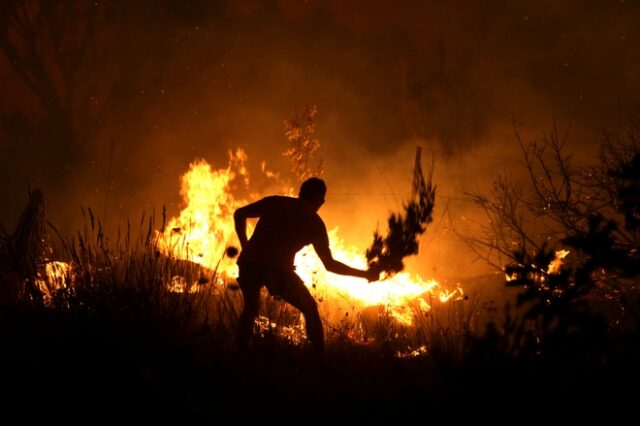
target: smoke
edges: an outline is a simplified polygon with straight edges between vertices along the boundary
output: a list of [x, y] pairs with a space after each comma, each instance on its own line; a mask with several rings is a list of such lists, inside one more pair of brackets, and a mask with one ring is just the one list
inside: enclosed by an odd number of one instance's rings
[[[224, 2], [158, 2], [150, 13], [130, 13], [127, 5], [109, 20], [111, 27], [100, 42], [119, 59], [92, 77], [97, 81], [126, 81], [120, 90], [101, 91], [101, 84], [91, 86], [110, 103], [104, 115], [94, 124], [81, 161], [69, 165], [73, 178], [61, 185], [55, 178], [56, 164], [46, 164], [55, 145], [44, 147], [38, 161], [10, 156], [11, 136], [2, 132], [2, 200], [8, 200], [0, 215], [0, 222], [10, 229], [26, 202], [27, 185], [42, 187], [48, 199], [48, 218], [62, 229], [73, 230], [80, 218], [80, 206], [91, 206], [99, 217], [113, 226], [129, 217], [136, 221], [143, 213], [160, 212], [164, 204], [171, 216], [180, 212], [179, 177], [191, 161], [203, 157], [215, 168], [227, 167], [227, 150], [240, 146], [246, 150], [256, 193], [269, 185], [259, 178], [262, 160], [272, 170], [284, 173], [290, 168], [282, 154], [286, 146], [283, 123], [307, 102], [317, 105], [316, 130], [329, 188], [328, 201], [322, 212], [329, 227], [340, 226], [346, 239], [365, 248], [372, 231], [400, 204], [410, 190], [412, 159], [417, 144], [435, 158], [434, 182], [440, 190], [432, 228], [425, 234], [423, 267], [444, 274], [468, 267], [470, 260], [460, 254], [463, 250], [439, 220], [448, 208], [456, 219], [475, 214], [462, 199], [464, 191], [489, 184], [497, 172], [512, 170], [517, 154], [512, 129], [514, 119], [525, 139], [541, 136], [555, 119], [570, 127], [576, 143], [592, 142], [594, 133], [614, 120], [625, 120], [640, 112], [637, 94], [640, 81], [640, 33], [638, 3], [574, 0], [560, 3], [516, 1], [474, 2], [299, 1], [283, 0], [267, 2], [249, 0]], [[41, 109], [2, 56], [0, 78], [10, 94], [0, 101], [0, 110], [7, 113], [17, 108], [38, 113]]]

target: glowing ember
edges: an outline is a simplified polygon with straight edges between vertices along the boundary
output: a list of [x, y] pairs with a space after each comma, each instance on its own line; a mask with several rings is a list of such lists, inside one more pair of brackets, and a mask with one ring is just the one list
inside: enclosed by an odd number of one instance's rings
[[[237, 278], [237, 267], [233, 259], [225, 255], [228, 246], [239, 246], [234, 227], [233, 212], [247, 201], [237, 199], [232, 195], [231, 182], [240, 175], [246, 185], [249, 181], [245, 166], [246, 154], [241, 149], [230, 153], [230, 163], [227, 168], [215, 170], [203, 160], [192, 163], [188, 171], [181, 177], [181, 193], [186, 206], [179, 216], [170, 220], [160, 240], [160, 248], [168, 255], [198, 263], [205, 267], [215, 270], [219, 278], [218, 284]], [[425, 313], [431, 308], [425, 297], [434, 298], [442, 303], [463, 298], [462, 289], [443, 290], [435, 280], [426, 280], [406, 272], [399, 273], [389, 279], [369, 284], [362, 279], [328, 273], [312, 248], [308, 246], [298, 253], [295, 260], [296, 271], [308, 286], [313, 288], [314, 295], [329, 312], [338, 314], [377, 305], [384, 306], [401, 324], [410, 325], [416, 309]], [[365, 270], [367, 266], [364, 250], [354, 247], [347, 247], [338, 236], [338, 228], [329, 231], [331, 249], [336, 259]], [[183, 292], [190, 285], [175, 277], [170, 287]], [[291, 194], [293, 190], [282, 191]]]
[[396, 357], [401, 358], [414, 358], [426, 355], [427, 353], [427, 347], [423, 345], [413, 350], [411, 350], [405, 353], [403, 353], [399, 351], [397, 352]]
[[301, 315], [301, 320], [298, 324], [290, 326], [280, 326], [263, 315], [261, 315], [256, 318], [256, 324], [259, 334], [263, 336], [267, 335], [269, 333], [276, 333], [281, 337], [290, 342], [297, 345], [301, 344], [307, 338], [304, 329], [303, 317]]
[[[562, 265], [564, 264], [563, 259], [571, 252], [567, 250], [559, 250], [555, 252], [555, 257], [550, 262], [547, 268], [546, 273], [547, 275], [551, 275], [560, 273]], [[546, 277], [542, 268], [534, 264], [530, 264], [532, 268], [537, 269], [537, 271], [532, 278], [537, 281], [542, 282], [546, 282]], [[504, 274], [507, 282], [513, 281], [520, 278], [520, 276], [516, 271], [511, 274]]]
[[195, 283], [189, 283], [185, 277], [176, 275], [172, 277], [171, 282], [167, 285], [168, 291], [175, 293], [195, 293], [199, 290], [200, 286]]

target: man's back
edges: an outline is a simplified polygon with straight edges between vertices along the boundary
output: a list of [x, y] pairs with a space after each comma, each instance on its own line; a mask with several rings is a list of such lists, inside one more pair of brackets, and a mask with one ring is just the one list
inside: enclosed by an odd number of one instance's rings
[[280, 196], [270, 196], [258, 201], [254, 204], [261, 214], [253, 234], [239, 257], [238, 262], [243, 263], [247, 262], [271, 265], [287, 269], [292, 269], [295, 255], [303, 246], [310, 244], [328, 246], [328, 239], [325, 225], [318, 215], [304, 199]]

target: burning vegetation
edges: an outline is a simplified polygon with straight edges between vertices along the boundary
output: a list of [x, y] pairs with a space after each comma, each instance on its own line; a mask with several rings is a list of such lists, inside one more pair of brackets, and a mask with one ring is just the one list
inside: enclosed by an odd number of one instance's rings
[[[129, 384], [132, 369], [149, 388], [167, 390], [166, 402], [184, 401], [177, 411], [193, 413], [193, 402], [223, 409], [250, 384], [273, 385], [275, 395], [262, 401], [265, 411], [290, 393], [281, 387], [283, 380], [306, 393], [321, 391], [325, 399], [356, 416], [373, 402], [383, 405], [397, 392], [405, 392], [406, 399], [393, 401], [393, 411], [422, 403], [426, 396], [441, 400], [490, 379], [502, 390], [498, 395], [511, 405], [522, 404], [522, 393], [510, 393], [516, 387], [531, 399], [546, 391], [554, 401], [568, 388], [594, 403], [592, 391], [607, 388], [606, 400], [618, 402], [626, 395], [614, 385], [637, 376], [638, 278], [637, 173], [632, 165], [638, 163], [637, 139], [618, 157], [615, 150], [600, 174], [587, 175], [587, 182], [561, 175], [562, 185], [591, 182], [592, 195], [609, 202], [585, 205], [571, 188], [559, 192], [549, 172], [548, 186], [533, 192], [545, 208], [533, 211], [565, 225], [552, 250], [546, 245], [550, 235], [531, 232], [518, 210], [502, 209], [496, 200], [478, 199], [497, 224], [501, 223], [521, 239], [509, 253], [507, 244], [498, 247], [509, 260], [499, 270], [508, 275], [504, 284], [518, 291], [514, 307], [507, 305], [503, 317], [493, 308], [465, 301], [461, 287], [450, 289], [405, 270], [403, 259], [418, 252], [418, 240], [432, 220], [436, 192], [431, 173], [424, 179], [417, 154], [412, 196], [401, 214], [391, 214], [387, 236], [374, 233], [374, 243], [366, 250], [345, 244], [335, 228], [329, 231], [333, 256], [359, 267], [375, 266], [385, 273], [382, 280], [372, 283], [328, 273], [308, 246], [295, 257], [296, 269], [317, 300], [327, 330], [329, 365], [321, 367], [304, 354], [306, 340], [301, 315], [265, 293], [263, 308], [253, 327], [260, 343], [243, 358], [232, 347], [234, 327], [242, 301], [236, 285], [235, 238], [232, 212], [247, 201], [235, 193], [236, 184], [249, 185], [248, 156], [243, 150], [230, 151], [228, 166], [216, 169], [204, 160], [195, 160], [181, 178], [182, 212], [171, 218], [141, 217], [139, 236], [129, 224], [109, 239], [90, 209], [83, 212], [87, 223], [73, 238], [50, 239], [46, 220], [44, 193], [32, 190], [29, 203], [13, 234], [1, 233], [2, 332], [9, 352], [25, 367], [45, 342], [60, 339], [72, 348], [53, 363], [33, 370], [45, 377], [61, 365], [79, 362], [82, 377], [96, 356], [108, 375]], [[88, 341], [96, 350], [87, 361], [78, 356]], [[206, 376], [206, 384], [184, 384], [184, 377]], [[508, 191], [501, 199], [518, 208], [521, 201]], [[595, 383], [583, 389], [585, 372], [594, 376]], [[485, 326], [479, 321], [484, 310], [493, 315]], [[571, 221], [562, 212], [562, 207], [571, 206]], [[531, 170], [533, 184], [541, 184], [536, 171]], [[335, 390], [339, 380], [353, 386]], [[25, 350], [23, 335], [34, 339]], [[312, 410], [312, 403], [304, 401], [301, 410]], [[58, 333], [72, 326], [70, 337]], [[230, 387], [210, 389], [210, 382]], [[530, 201], [521, 204], [532, 209], [538, 205]], [[155, 409], [157, 401], [144, 396]], [[559, 391], [549, 388], [549, 383], [558, 384]], [[250, 369], [261, 365], [267, 372]]]
[[[238, 199], [232, 194], [230, 182], [239, 177], [247, 179], [245, 163], [247, 157], [242, 150], [230, 152], [230, 165], [225, 169], [215, 170], [202, 160], [193, 163], [181, 179], [181, 192], [186, 206], [178, 217], [169, 219], [163, 233], [158, 233], [158, 244], [163, 254], [199, 264], [216, 275], [214, 284], [225, 286], [233, 283], [237, 275], [237, 266], [232, 258], [226, 255], [230, 247], [238, 246], [232, 217], [233, 211], [248, 200]], [[443, 302], [462, 297], [462, 289], [445, 290], [438, 282], [395, 270], [379, 282], [367, 284], [356, 278], [326, 273], [320, 260], [310, 247], [306, 247], [297, 254], [295, 261], [296, 271], [313, 291], [319, 301], [324, 305], [328, 323], [341, 322], [348, 314], [357, 318], [362, 309], [378, 306], [402, 324], [411, 326], [414, 316], [428, 312], [433, 299]], [[385, 241], [392, 244], [392, 252], [385, 251], [380, 258], [381, 265], [388, 265], [389, 258], [400, 256], [400, 262], [405, 256], [418, 253], [416, 238], [420, 231], [405, 228], [404, 233], [411, 232], [410, 236], [394, 234]], [[360, 248], [346, 245], [339, 236], [337, 228], [329, 231], [331, 249], [337, 259], [362, 267], [366, 265], [367, 261]], [[425, 215], [425, 210], [433, 208], [434, 190], [428, 194], [421, 172], [418, 168], [416, 191], [421, 200], [411, 204], [411, 220], [419, 220], [416, 214]], [[405, 249], [395, 250], [395, 241], [397, 237], [414, 240], [411, 252]], [[179, 279], [172, 284], [172, 289], [179, 292], [182, 284], [192, 288], [198, 287]], [[290, 189], [283, 189], [283, 193], [292, 193]], [[409, 306], [418, 307], [412, 310]]]
[[[500, 140], [509, 115], [526, 124], [526, 135], [544, 122], [548, 112], [560, 113], [582, 134], [611, 120], [626, 120], [638, 115], [638, 2], [530, 2], [409, 2], [132, 0], [4, 0], [0, 2], [0, 68], [3, 91], [0, 125], [3, 220], [26, 208], [12, 229], [0, 228], [0, 370], [4, 416], [49, 423], [99, 420], [210, 424], [401, 424], [434, 413], [476, 422], [513, 412], [547, 421], [565, 414], [578, 421], [602, 413], [613, 424], [634, 419], [640, 371], [640, 123], [603, 130], [599, 152], [588, 152], [592, 139], [565, 144], [568, 135], [555, 129], [535, 142]], [[274, 192], [291, 195], [296, 182], [323, 173], [315, 105], [306, 104], [284, 123], [284, 146], [272, 140], [282, 120], [271, 120], [289, 99], [300, 94], [318, 98], [331, 110], [332, 141], [381, 158], [418, 140], [446, 156], [451, 166], [468, 165], [467, 155], [480, 161], [452, 176], [467, 180], [495, 166], [515, 171], [472, 194], [449, 194], [465, 203], [465, 223], [456, 219], [449, 226], [495, 274], [452, 285], [415, 274], [406, 259], [424, 249], [422, 237], [433, 228], [436, 191], [431, 169], [423, 175], [418, 153], [411, 196], [384, 221], [370, 241], [345, 242], [337, 228], [329, 231], [335, 257], [357, 267], [379, 269], [383, 279], [372, 283], [327, 273], [312, 249], [306, 248], [295, 258], [296, 269], [317, 300], [327, 334], [327, 351], [323, 360], [309, 355], [301, 315], [266, 293], [253, 331], [259, 336], [248, 352], [238, 352], [233, 338], [242, 300], [236, 281], [237, 244], [231, 215], [235, 208], [263, 195], [245, 189], [259, 187], [248, 171], [250, 147], [281, 153], [290, 161], [291, 183], [261, 164]], [[166, 184], [163, 173], [177, 163], [181, 169], [168, 177], [180, 180], [181, 209], [126, 218], [117, 226], [116, 215], [168, 194], [152, 191], [137, 199], [138, 192]], [[75, 201], [105, 203], [102, 218], [84, 206], [81, 220], [60, 232], [47, 220], [46, 193], [60, 220]], [[231, 150], [227, 163], [218, 149], [231, 140], [248, 149]], [[444, 189], [455, 189], [456, 180], [438, 186], [438, 213]], [[580, 150], [586, 166], [572, 161], [570, 147]], [[488, 300], [475, 298], [478, 289], [492, 288]], [[187, 149], [177, 149], [170, 135], [188, 142]], [[522, 163], [507, 158], [519, 144]], [[456, 251], [456, 266], [472, 259]], [[352, 148], [341, 146], [330, 154], [337, 157]], [[27, 183], [44, 187], [21, 194]], [[509, 292], [508, 304], [495, 298]]]
[[[228, 167], [216, 170], [203, 160], [194, 161], [180, 179], [184, 207], [178, 216], [162, 219], [161, 230], [153, 230], [155, 219], [148, 218], [148, 231], [140, 243], [140, 253], [126, 253], [127, 247], [131, 250], [130, 228], [124, 238], [125, 247], [114, 248], [104, 235], [100, 223], [89, 209], [90, 229], [98, 234], [88, 239], [87, 230], [76, 239], [65, 243], [71, 250], [69, 261], [38, 260], [39, 269], [32, 274], [34, 288], [45, 305], [50, 306], [65, 300], [64, 306], [80, 293], [102, 281], [116, 282], [134, 265], [127, 266], [127, 262], [136, 262], [141, 255], [143, 264], [153, 267], [145, 281], [162, 283], [164, 290], [176, 294], [199, 294], [203, 297], [222, 299], [228, 297], [234, 311], [241, 303], [233, 291], [236, 287], [237, 267], [233, 256], [228, 255], [238, 246], [233, 223], [233, 211], [248, 200], [235, 197], [232, 183], [250, 184], [246, 164], [248, 156], [242, 149], [230, 151]], [[423, 223], [430, 221], [435, 192], [431, 187], [431, 179], [425, 184], [417, 156], [414, 193], [418, 199], [407, 206], [410, 217], [404, 221], [414, 221], [417, 228], [403, 228], [404, 236], [393, 232], [383, 241], [381, 255], [375, 260], [387, 273], [379, 282], [365, 283], [356, 278], [328, 273], [311, 247], [306, 247], [297, 254], [295, 261], [296, 270], [317, 299], [326, 324], [334, 330], [343, 330], [346, 337], [354, 342], [375, 342], [373, 330], [383, 318], [388, 318], [399, 327], [416, 327], [416, 320], [428, 314], [435, 305], [463, 299], [462, 288], [445, 289], [439, 283], [394, 267], [390, 261], [401, 262], [405, 256], [417, 253], [417, 236], [424, 231]], [[369, 263], [361, 248], [347, 245], [339, 236], [337, 228], [329, 231], [331, 249], [336, 258], [363, 268]], [[285, 315], [286, 319], [277, 329], [286, 337], [293, 330], [300, 330], [301, 336], [291, 341], [299, 342], [304, 339], [299, 315]], [[40, 212], [41, 217], [30, 217], [23, 222], [44, 230], [44, 197], [26, 212]], [[401, 237], [410, 248], [397, 248], [395, 239]], [[202, 305], [204, 317], [213, 314], [206, 307]], [[256, 330], [262, 333], [271, 328], [258, 327], [256, 322]], [[271, 318], [267, 323], [277, 324], [279, 318]], [[37, 236], [32, 241], [47, 241]], [[283, 193], [291, 193], [291, 189], [284, 188]], [[232, 313], [226, 323], [237, 314]], [[407, 346], [409, 352], [417, 349]]]

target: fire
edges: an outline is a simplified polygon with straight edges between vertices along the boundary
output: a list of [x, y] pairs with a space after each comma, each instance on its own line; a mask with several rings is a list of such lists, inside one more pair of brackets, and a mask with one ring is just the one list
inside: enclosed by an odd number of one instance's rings
[[60, 261], [52, 261], [45, 264], [44, 274], [39, 273], [35, 280], [35, 284], [42, 294], [44, 306], [49, 306], [56, 291], [69, 288], [73, 278], [71, 264]]
[[[552, 275], [559, 274], [564, 263], [564, 259], [571, 251], [560, 249], [562, 250], [555, 251], [554, 259], [551, 260], [547, 268], [546, 273], [548, 275]], [[538, 269], [538, 272], [532, 274], [532, 278], [537, 281], [542, 282], [546, 280], [543, 269], [532, 263], [531, 267]], [[520, 277], [519, 273], [515, 272], [511, 274], [505, 274], [505, 278], [507, 282], [513, 281], [519, 279]]]
[[[224, 254], [228, 246], [238, 246], [233, 220], [233, 211], [248, 201], [234, 198], [231, 185], [234, 179], [241, 178], [244, 184], [248, 186], [249, 178], [245, 164], [248, 155], [242, 150], [231, 151], [229, 166], [215, 171], [205, 160], [194, 161], [181, 179], [181, 194], [186, 206], [179, 216], [170, 220], [159, 240], [161, 249], [168, 255], [194, 262], [216, 271], [218, 285], [237, 278], [237, 265]], [[295, 261], [296, 271], [312, 290], [318, 301], [324, 304], [330, 312], [336, 313], [378, 305], [383, 305], [401, 324], [410, 325], [416, 308], [424, 313], [431, 308], [429, 302], [434, 298], [442, 303], [464, 297], [461, 289], [444, 290], [436, 280], [425, 280], [408, 272], [401, 272], [390, 278], [372, 283], [353, 277], [337, 275], [327, 272], [311, 247], [306, 247], [297, 254]], [[363, 254], [364, 250], [352, 246], [348, 247], [338, 236], [338, 227], [329, 232], [331, 249], [335, 258], [355, 267], [366, 269], [366, 260]], [[290, 190], [282, 192], [291, 194]]]
[[[423, 296], [437, 295], [440, 302], [445, 302], [452, 298], [463, 296], [462, 290], [458, 289], [448, 292], [440, 289], [439, 283], [434, 280], [424, 280], [419, 276], [404, 272], [399, 273], [390, 278], [370, 283], [358, 278], [334, 274], [326, 271], [321, 262], [311, 247], [307, 246], [297, 254], [295, 261], [296, 271], [307, 285], [315, 285], [315, 294], [335, 305], [344, 304], [343, 309], [347, 309], [348, 304], [355, 304], [362, 308], [379, 305], [384, 305], [392, 316], [402, 324], [411, 325], [414, 312], [409, 307], [410, 302], [417, 301], [412, 307], [418, 306], [420, 311], [425, 312], [432, 308]], [[338, 228], [334, 228], [329, 233], [331, 250], [335, 258], [357, 268], [366, 269], [366, 260], [361, 250], [355, 247], [347, 247], [338, 235]]]
[[570, 252], [567, 250], [560, 250], [555, 252], [555, 256], [553, 260], [549, 264], [547, 272], [549, 274], [558, 274], [560, 271], [563, 264], [563, 260]]
[[243, 204], [246, 200], [236, 200], [230, 189], [230, 183], [237, 177], [241, 177], [248, 185], [248, 174], [245, 166], [246, 154], [243, 150], [230, 151], [229, 168], [214, 171], [205, 160], [199, 160], [192, 163], [188, 171], [181, 178], [181, 194], [187, 206], [178, 217], [170, 219], [158, 243], [161, 250], [177, 258], [191, 261], [216, 271], [220, 279], [237, 276], [237, 266], [225, 257], [225, 251], [230, 241], [234, 241], [235, 230], [233, 220], [233, 211]]

